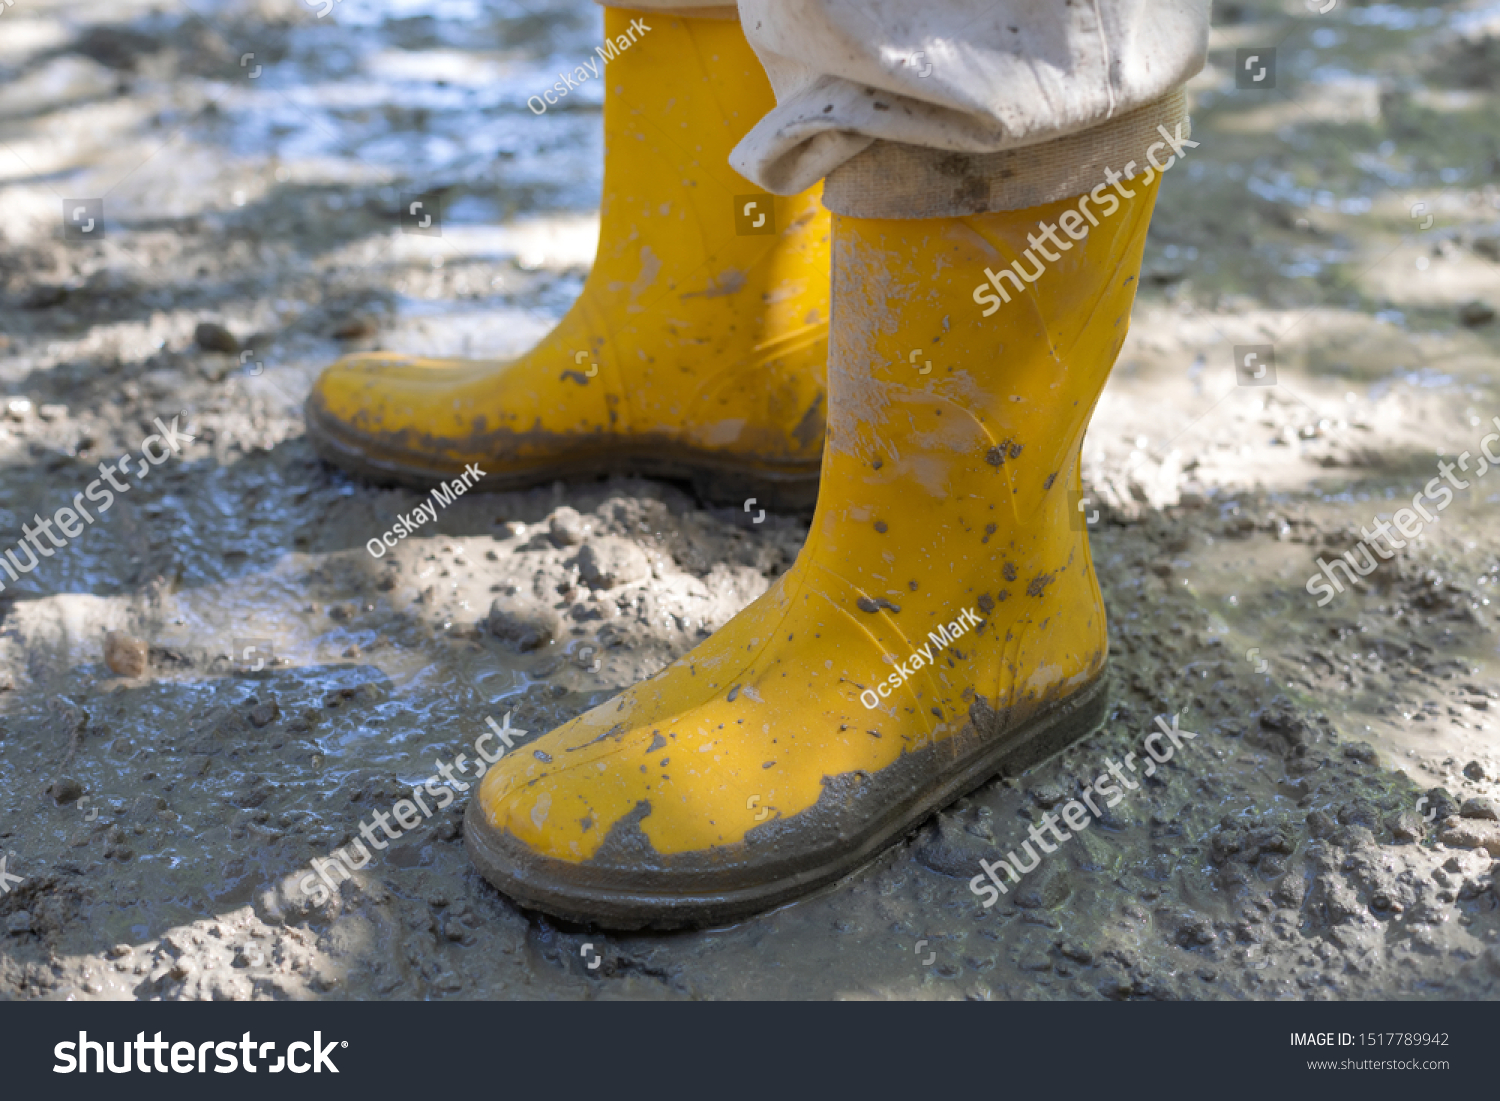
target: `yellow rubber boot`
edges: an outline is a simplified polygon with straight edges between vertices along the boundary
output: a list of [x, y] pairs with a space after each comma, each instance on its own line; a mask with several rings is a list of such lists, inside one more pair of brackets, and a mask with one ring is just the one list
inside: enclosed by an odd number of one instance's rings
[[728, 152], [775, 103], [769, 83], [738, 22], [606, 9], [604, 25], [610, 40], [630, 42], [598, 75], [605, 83], [605, 164], [599, 250], [579, 299], [546, 339], [515, 361], [429, 360], [380, 353], [345, 358], [325, 371], [306, 402], [308, 435], [325, 459], [375, 480], [423, 487], [450, 479], [474, 462], [485, 472], [480, 489], [503, 490], [554, 478], [628, 472], [692, 480], [711, 499], [738, 503], [750, 495], [774, 507], [802, 507], [815, 499], [824, 426], [828, 298], [828, 214], [820, 204], [821, 186], [791, 199], [764, 195], [727, 167]]
[[788, 574], [717, 633], [659, 674], [494, 763], [467, 812], [468, 849], [485, 876], [514, 900], [549, 913], [619, 928], [716, 924], [786, 901], [857, 868], [940, 808], [1003, 769], [1022, 769], [1097, 727], [1107, 706], [1105, 613], [1078, 510], [1080, 447], [1091, 412], [1126, 334], [1155, 187], [1137, 184], [1133, 196], [1050, 265], [987, 319], [975, 303], [976, 281], [1017, 259], [1029, 274], [1041, 261], [1022, 258], [1040, 221], [1054, 223], [1077, 199], [1015, 212], [899, 222], [835, 216], [829, 426], [818, 504], [808, 541]]

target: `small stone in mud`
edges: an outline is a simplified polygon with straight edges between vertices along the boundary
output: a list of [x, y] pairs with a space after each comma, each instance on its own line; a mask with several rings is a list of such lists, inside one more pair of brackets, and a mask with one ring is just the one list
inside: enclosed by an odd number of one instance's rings
[[1043, 972], [1050, 970], [1052, 966], [1052, 958], [1045, 952], [1038, 949], [1026, 953], [1018, 963], [1022, 971]]
[[995, 856], [993, 844], [970, 834], [954, 814], [941, 814], [926, 828], [913, 853], [914, 859], [926, 868], [943, 875], [967, 880], [975, 874], [979, 860]]
[[1477, 327], [1490, 323], [1496, 316], [1495, 309], [1483, 301], [1475, 299], [1464, 303], [1459, 307], [1458, 316], [1461, 323], [1469, 327]]
[[6, 930], [11, 935], [22, 935], [32, 931], [33, 926], [32, 915], [27, 911], [21, 910], [9, 915], [6, 924]]
[[486, 622], [487, 630], [496, 637], [512, 643], [522, 652], [529, 652], [548, 645], [561, 629], [561, 621], [552, 610], [539, 605], [529, 606], [515, 603], [513, 599], [504, 603], [499, 598], [492, 603]]
[[1464, 818], [1452, 823], [1441, 831], [1438, 838], [1442, 843], [1456, 848], [1475, 849], [1483, 849], [1494, 857], [1500, 857], [1500, 823], [1486, 820]]
[[111, 631], [106, 634], [104, 648], [104, 655], [107, 666], [117, 675], [128, 677], [140, 677], [146, 672], [148, 648], [145, 641], [120, 631]]
[[266, 726], [280, 717], [281, 713], [277, 701], [273, 698], [265, 702], [257, 703], [247, 713], [248, 721], [258, 729]]
[[1203, 947], [1213, 943], [1215, 939], [1215, 933], [1212, 922], [1207, 918], [1189, 913], [1181, 915], [1176, 932], [1175, 940], [1178, 946], [1189, 949], [1197, 947]]
[[607, 589], [648, 578], [651, 573], [649, 560], [643, 551], [633, 543], [614, 537], [604, 537], [582, 548], [577, 558], [580, 578], [593, 589]]
[[23, 309], [40, 310], [56, 307], [66, 300], [68, 293], [67, 288], [62, 286], [44, 284], [33, 287], [27, 294], [21, 304]]
[[1434, 787], [1423, 793], [1426, 798], [1426, 810], [1429, 817], [1441, 821], [1458, 814], [1459, 810], [1458, 804], [1446, 790], [1440, 787]]
[[229, 330], [223, 326], [212, 322], [201, 322], [195, 327], [194, 342], [200, 348], [206, 351], [236, 354], [239, 350], [239, 342]]
[[49, 792], [57, 804], [68, 804], [76, 801], [83, 795], [85, 790], [79, 781], [70, 777], [62, 777], [51, 786]]
[[1305, 878], [1300, 874], [1287, 874], [1273, 892], [1272, 896], [1273, 900], [1281, 905], [1290, 909], [1297, 909], [1301, 907], [1306, 893], [1307, 885]]
[[1042, 783], [1031, 789], [1030, 795], [1035, 803], [1045, 809], [1051, 809], [1068, 798], [1068, 794], [1059, 783], [1048, 781]]
[[1500, 807], [1494, 800], [1484, 797], [1474, 797], [1465, 801], [1461, 807], [1460, 814], [1462, 818], [1496, 821], [1500, 821]]
[[1478, 761], [1471, 761], [1463, 768], [1463, 773], [1467, 778], [1476, 782], [1482, 782], [1487, 779], [1487, 775], [1483, 766]]
[[371, 337], [378, 333], [379, 327], [374, 318], [364, 312], [334, 318], [329, 332], [333, 338], [341, 340], [356, 340]]
[[570, 507], [563, 507], [556, 510], [552, 516], [549, 525], [549, 534], [552, 541], [558, 547], [578, 546], [583, 543], [586, 533], [582, 517], [578, 511]]
[[1068, 877], [1055, 866], [1048, 866], [1023, 881], [1016, 891], [1015, 904], [1024, 909], [1052, 909], [1060, 905], [1069, 897], [1072, 889]]
[[1094, 957], [1092, 951], [1075, 942], [1064, 941], [1059, 943], [1059, 950], [1062, 955], [1075, 962], [1085, 965], [1092, 964]]
[[1392, 821], [1390, 826], [1393, 839], [1399, 843], [1410, 843], [1421, 840], [1425, 833], [1425, 827], [1421, 819], [1416, 815], [1408, 811], [1398, 814]]

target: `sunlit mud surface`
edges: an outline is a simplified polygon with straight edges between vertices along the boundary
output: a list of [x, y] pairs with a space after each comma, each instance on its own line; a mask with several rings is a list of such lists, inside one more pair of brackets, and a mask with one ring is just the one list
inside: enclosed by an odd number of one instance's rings
[[[370, 488], [322, 466], [305, 443], [299, 405], [319, 367], [356, 348], [501, 355], [526, 348], [568, 307], [591, 260], [602, 141], [596, 83], [538, 117], [524, 102], [594, 47], [599, 12], [587, 2], [340, 1], [325, 19], [304, 3], [16, 3], [0, 14], [0, 382], [0, 530], [8, 548], [34, 513], [50, 514], [174, 415], [195, 438], [70, 544], [0, 593], [0, 855], [0, 996], [58, 998], [1468, 998], [1500, 995], [1500, 602], [1500, 473], [1474, 474], [1482, 438], [1500, 428], [1499, 6], [1219, 4], [1211, 66], [1193, 82], [1195, 150], [1164, 180], [1131, 334], [1085, 445], [1086, 504], [1107, 603], [1117, 704], [1105, 730], [1040, 768], [984, 786], [851, 878], [805, 901], [725, 930], [655, 937], [563, 928], [511, 906], [468, 865], [459, 801], [371, 859], [321, 905], [298, 887], [310, 869], [501, 718], [534, 737], [680, 656], [762, 591], [796, 556], [805, 520], [705, 508], [681, 488], [631, 479], [462, 498], [379, 561], [364, 549], [420, 496]], [[1169, 764], [985, 911], [967, 880], [1170, 714], [1196, 735]], [[1306, 581], [1468, 451], [1468, 484], [1422, 533], [1320, 609]], [[520, 592], [549, 597], [563, 626], [554, 643], [524, 652], [495, 632], [490, 606]], [[635, 580], [593, 591], [578, 576], [578, 547], [612, 539], [645, 554]], [[403, 196], [436, 191], [447, 204], [440, 238], [399, 232]], [[1235, 48], [1278, 48], [1276, 88], [1235, 89]], [[146, 673], [117, 677], [103, 661], [106, 630], [146, 640]], [[77, 198], [103, 198], [104, 240], [64, 241], [61, 221]], [[1235, 346], [1274, 345], [1274, 386], [1237, 384]], [[223, 324], [237, 339], [214, 353], [194, 343], [200, 322]]]

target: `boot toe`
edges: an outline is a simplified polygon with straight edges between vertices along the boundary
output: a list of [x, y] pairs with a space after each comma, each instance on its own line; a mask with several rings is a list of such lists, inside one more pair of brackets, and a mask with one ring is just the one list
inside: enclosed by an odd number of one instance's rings
[[796, 844], [786, 844], [781, 819], [742, 792], [746, 771], [732, 755], [699, 753], [689, 738], [666, 732], [710, 729], [723, 721], [721, 695], [695, 704], [685, 700], [675, 714], [650, 716], [637, 688], [502, 758], [489, 770], [467, 812], [465, 835], [470, 854], [490, 882], [519, 903], [562, 917], [623, 929], [646, 927], [666, 929], [717, 923], [789, 899], [808, 888], [804, 870], [824, 866], [829, 854], [802, 829]]
[[495, 364], [420, 358], [378, 351], [345, 357], [325, 369], [314, 385], [303, 408], [308, 436], [315, 450], [328, 462], [380, 484], [401, 484], [424, 490], [461, 472], [468, 463], [490, 458], [474, 445], [487, 426], [473, 415], [471, 392], [496, 376]]

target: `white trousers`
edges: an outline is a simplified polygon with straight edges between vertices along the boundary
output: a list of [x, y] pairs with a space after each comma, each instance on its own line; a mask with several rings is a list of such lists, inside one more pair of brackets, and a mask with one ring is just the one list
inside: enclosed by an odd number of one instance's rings
[[[1166, 133], [1186, 137], [1184, 84], [1206, 61], [1210, 0], [739, 0], [738, 16], [773, 85], [778, 104], [735, 148], [730, 163], [744, 176], [774, 194], [795, 194], [825, 178], [824, 202], [831, 210], [866, 217], [933, 217], [1022, 208], [1085, 192], [1101, 180], [1106, 167], [1145, 166], [1145, 150]], [[703, 0], [633, 0], [629, 9], [733, 19], [734, 7]]]

